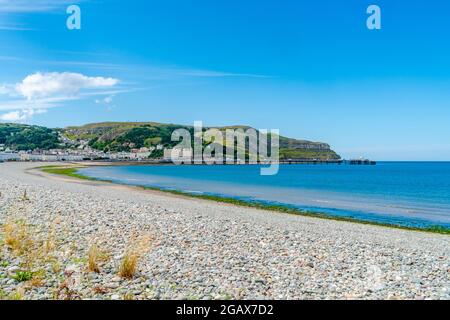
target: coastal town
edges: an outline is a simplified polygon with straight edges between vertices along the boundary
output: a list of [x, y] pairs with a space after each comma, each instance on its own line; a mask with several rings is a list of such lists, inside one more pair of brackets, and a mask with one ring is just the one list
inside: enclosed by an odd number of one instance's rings
[[[107, 152], [96, 150], [86, 145], [84, 148], [70, 149], [58, 149], [42, 150], [38, 149], [25, 151], [14, 151], [0, 144], [0, 162], [12, 161], [19, 162], [57, 162], [74, 161], [78, 162], [85, 161], [130, 162], [163, 163], [168, 163], [173, 162], [175, 158], [177, 163], [181, 164], [194, 163], [194, 152], [192, 148], [167, 148], [162, 145], [150, 148], [144, 147], [131, 149], [130, 152]], [[338, 164], [361, 165], [376, 165], [376, 161], [362, 158], [346, 160], [340, 159], [319, 160], [321, 159], [290, 159], [278, 160], [277, 162], [281, 164]], [[256, 162], [239, 161], [239, 159], [234, 159], [224, 158], [224, 163], [246, 164], [270, 163], [270, 161], [264, 161], [260, 160]]]
[[[257, 154], [262, 148], [253, 147], [257, 152], [250, 152], [251, 146], [239, 147], [239, 141], [245, 141], [247, 134], [259, 134], [256, 129], [249, 128], [245, 131], [238, 128], [224, 127], [219, 129], [223, 131], [232, 131], [236, 136], [239, 152], [234, 152], [228, 147], [223, 150], [224, 158], [215, 159], [216, 155], [215, 148], [205, 148], [207, 143], [198, 145], [186, 146], [172, 141], [172, 133], [180, 129], [187, 133], [192, 134], [193, 127], [170, 124], [150, 123], [105, 122], [89, 124], [77, 127], [68, 127], [63, 129], [6, 123], [0, 125], [0, 161], [38, 162], [79, 161], [141, 162], [158, 163], [174, 162], [181, 163], [221, 163], [221, 162], [242, 164], [247, 163], [251, 164], [272, 162], [276, 157], [276, 162], [291, 164], [301, 162], [338, 163], [342, 161], [341, 157], [325, 143], [301, 140], [280, 136], [278, 156], [273, 157], [268, 147], [265, 153]], [[197, 151], [202, 148], [203, 161], [199, 161]], [[227, 142], [223, 141], [214, 145], [219, 148], [224, 147]]]
[[120, 161], [140, 161], [149, 160], [153, 153], [157, 153], [157, 151], [162, 151], [163, 157], [155, 157], [151, 159], [160, 161], [166, 159], [170, 159], [171, 149], [165, 149], [163, 145], [159, 145], [149, 148], [145, 147], [132, 149], [128, 152], [107, 152], [96, 150], [87, 145], [87, 144], [81, 144], [78, 148], [72, 149], [59, 149], [41, 150], [41, 149], [14, 151], [2, 144], [0, 144], [0, 161], [33, 161], [37, 162], [72, 161], [88, 161], [97, 160]]

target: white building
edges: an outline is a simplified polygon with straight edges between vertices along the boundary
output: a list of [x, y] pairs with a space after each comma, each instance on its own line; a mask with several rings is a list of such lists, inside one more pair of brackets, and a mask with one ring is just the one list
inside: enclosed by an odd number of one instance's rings
[[72, 155], [68, 154], [70, 155], [62, 155], [58, 156], [58, 160], [65, 161], [83, 161], [83, 156], [77, 155]]
[[16, 161], [20, 160], [20, 158], [19, 154], [15, 153], [0, 153], [0, 160], [3, 161]]
[[173, 149], [164, 149], [164, 160], [168, 160], [168, 161], [172, 160], [184, 162], [191, 162], [193, 158], [193, 149], [191, 148], [175, 148]]
[[51, 162], [58, 161], [58, 157], [57, 155], [53, 155], [33, 154], [23, 153], [21, 154], [20, 155], [20, 160], [23, 161], [46, 161]]

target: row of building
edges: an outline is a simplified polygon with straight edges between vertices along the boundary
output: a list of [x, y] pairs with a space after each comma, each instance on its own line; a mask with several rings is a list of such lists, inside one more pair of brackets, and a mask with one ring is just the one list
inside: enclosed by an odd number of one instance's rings
[[[106, 152], [95, 150], [90, 148], [80, 149], [72, 149], [68, 150], [64, 149], [45, 150], [23, 151], [15, 152], [8, 150], [0, 151], [0, 161], [17, 161], [46, 162], [69, 161], [91, 161], [95, 160], [112, 161], [140, 161], [157, 160], [167, 162], [191, 163], [194, 158], [194, 152], [192, 148], [175, 148], [171, 149], [160, 146], [148, 148], [133, 149], [128, 152]], [[163, 150], [161, 157], [152, 156], [152, 153], [158, 150]], [[240, 163], [245, 163], [245, 160], [240, 161], [233, 158], [230, 159], [226, 158], [223, 160]]]
[[147, 148], [133, 149], [129, 152], [106, 152], [95, 150], [91, 148], [65, 150], [65, 149], [42, 150], [24, 151], [15, 152], [8, 149], [0, 150], [0, 161], [40, 161], [44, 162], [65, 161], [105, 160], [118, 161], [142, 161], [150, 158], [152, 153], [156, 150], [164, 150], [163, 146], [155, 146], [157, 147]]

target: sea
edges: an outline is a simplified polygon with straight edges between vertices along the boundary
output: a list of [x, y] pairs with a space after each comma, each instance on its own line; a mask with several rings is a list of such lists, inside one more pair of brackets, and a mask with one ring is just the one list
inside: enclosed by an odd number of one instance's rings
[[80, 169], [81, 174], [94, 178], [130, 185], [144, 186], [168, 190], [174, 190], [197, 195], [211, 195], [270, 205], [279, 205], [311, 212], [317, 212], [331, 216], [354, 219], [362, 221], [421, 228], [436, 227], [450, 227], [450, 162], [378, 162], [377, 165], [322, 164], [318, 165], [281, 165], [278, 174], [273, 176], [261, 176], [259, 165], [139, 165], [92, 167]]

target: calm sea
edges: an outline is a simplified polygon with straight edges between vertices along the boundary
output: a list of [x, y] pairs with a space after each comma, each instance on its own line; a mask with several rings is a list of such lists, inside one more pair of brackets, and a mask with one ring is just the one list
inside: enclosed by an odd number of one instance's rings
[[302, 209], [322, 212], [330, 215], [354, 218], [361, 220], [410, 226], [425, 227], [435, 225], [450, 227], [450, 162], [381, 162], [374, 166], [326, 165], [282, 165], [277, 176], [260, 176], [260, 166], [125, 166], [97, 167], [82, 169], [81, 173], [92, 177], [109, 180], [120, 183], [155, 187], [192, 193], [225, 196], [244, 200], [285, 205]]

